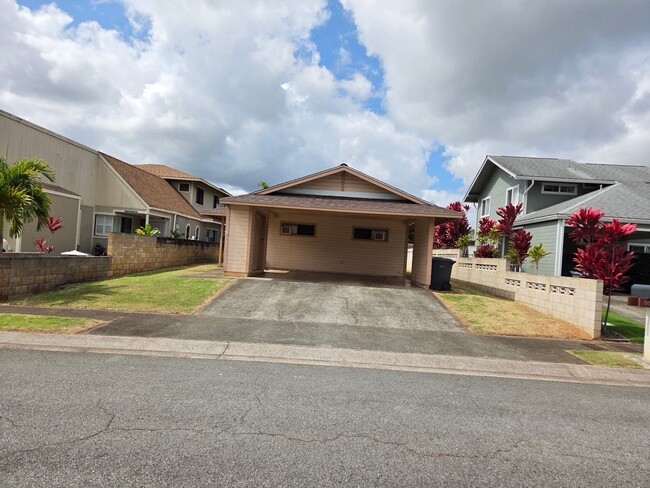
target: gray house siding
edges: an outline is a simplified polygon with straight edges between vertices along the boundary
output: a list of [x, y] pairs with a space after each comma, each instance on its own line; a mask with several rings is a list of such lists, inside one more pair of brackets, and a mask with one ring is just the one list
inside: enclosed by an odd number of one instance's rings
[[[565, 195], [542, 193], [542, 186], [545, 181], [536, 181], [532, 188], [527, 192], [526, 199], [525, 212], [530, 213], [539, 210], [570, 200], [579, 196], [584, 195], [595, 190], [591, 189], [585, 189], [583, 184], [577, 184], [577, 191], [576, 195]], [[530, 186], [530, 181], [526, 183]]]
[[483, 190], [479, 198], [477, 210], [477, 217], [476, 228], [478, 228], [478, 221], [482, 219], [481, 212], [481, 201], [488, 196], [491, 200], [489, 217], [494, 220], [498, 220], [497, 209], [506, 205], [506, 194], [508, 189], [515, 186], [519, 186], [519, 202], [523, 202], [523, 196], [524, 186], [522, 181], [516, 180], [499, 168], [495, 168]]
[[[536, 245], [543, 244], [546, 251], [550, 252], [549, 255], [540, 260], [538, 274], [542, 275], [553, 276], [555, 273], [555, 263], [557, 252], [557, 221], [552, 221], [524, 226], [525, 230], [532, 234], [531, 248]], [[524, 265], [525, 271], [535, 273], [533, 267], [528, 259]]]

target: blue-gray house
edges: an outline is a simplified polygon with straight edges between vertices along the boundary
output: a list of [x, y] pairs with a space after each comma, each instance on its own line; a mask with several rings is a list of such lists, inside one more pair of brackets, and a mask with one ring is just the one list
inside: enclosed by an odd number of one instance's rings
[[601, 209], [606, 215], [605, 220], [618, 218], [625, 223], [636, 223], [639, 229], [627, 242], [628, 249], [636, 251], [641, 259], [650, 259], [650, 167], [603, 164], [581, 163], [566, 159], [503, 156], [488, 155], [468, 189], [463, 201], [475, 204], [477, 209], [477, 221], [486, 216], [498, 221], [497, 209], [509, 203], [523, 203], [523, 212], [516, 221], [516, 228], [523, 228], [533, 235], [532, 245], [542, 243], [551, 254], [540, 262], [540, 274], [569, 276], [573, 265], [572, 260], [575, 247], [568, 237], [570, 229], [566, 225], [567, 217], [581, 208], [591, 207]]

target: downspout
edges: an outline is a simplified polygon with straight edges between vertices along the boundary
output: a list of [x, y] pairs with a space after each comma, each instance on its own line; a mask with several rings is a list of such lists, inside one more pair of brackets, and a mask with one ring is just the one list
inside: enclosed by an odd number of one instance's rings
[[523, 193], [524, 199], [524, 216], [527, 212], [527, 194], [532, 187], [534, 186], [535, 182], [535, 180], [531, 180], [531, 184], [525, 189]]
[[176, 225], [177, 223], [177, 214], [174, 214], [173, 225], [172, 230], [173, 228], [173, 232], [171, 233], [172, 237], [177, 231]]

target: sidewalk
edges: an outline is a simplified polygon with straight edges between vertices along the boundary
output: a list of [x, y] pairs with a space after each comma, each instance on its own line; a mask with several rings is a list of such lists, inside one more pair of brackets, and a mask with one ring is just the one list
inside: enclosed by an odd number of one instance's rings
[[498, 359], [374, 351], [357, 351], [348, 349], [304, 347], [267, 344], [228, 343], [221, 342], [154, 338], [144, 338], [80, 335], [68, 336], [11, 332], [0, 332], [0, 348], [119, 354], [130, 354], [196, 358], [218, 360], [248, 361], [380, 369], [429, 373], [450, 374], [595, 384], [618, 386], [650, 388], [650, 372], [646, 370], [603, 368], [586, 365], [545, 363], [533, 361], [518, 361]]

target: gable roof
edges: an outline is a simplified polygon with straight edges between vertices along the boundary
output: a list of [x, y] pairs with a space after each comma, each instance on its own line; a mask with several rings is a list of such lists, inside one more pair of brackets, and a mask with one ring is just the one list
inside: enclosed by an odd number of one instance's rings
[[[343, 164], [315, 173], [309, 175], [272, 186], [266, 189], [256, 190], [253, 194], [267, 195], [279, 192], [312, 181], [334, 175], [340, 173], [345, 173], [350, 174], [396, 196], [413, 203], [431, 205], [430, 203], [423, 200], [399, 189], [382, 181], [372, 177], [343, 163]], [[341, 198], [356, 198], [352, 196], [346, 196], [340, 195]]]
[[604, 220], [610, 221], [617, 218], [626, 223], [633, 223], [650, 224], [650, 182], [626, 182], [618, 183], [528, 214], [522, 216], [516, 220], [516, 225], [521, 225], [560, 219], [565, 219], [570, 215], [585, 207], [601, 209], [605, 214]]
[[495, 168], [499, 168], [517, 180], [536, 180], [578, 183], [592, 183], [609, 185], [619, 182], [646, 180], [650, 180], [650, 168], [642, 166], [585, 163], [581, 163], [568, 159], [527, 157], [487, 155], [481, 167], [470, 185], [464, 198], [465, 202], [477, 202], [481, 191]]
[[144, 164], [135, 166], [149, 173], [164, 179], [167, 180], [180, 180], [200, 182], [208, 186], [221, 192], [227, 196], [231, 194], [222, 188], [212, 184], [202, 178], [174, 168], [160, 164]]
[[145, 202], [149, 207], [184, 215], [201, 221], [201, 216], [185, 198], [165, 180], [138, 167], [127, 163], [104, 153], [99, 153], [120, 175], [128, 184]]
[[[441, 219], [440, 223], [462, 217], [461, 213], [446, 209], [432, 204], [345, 165], [341, 165], [297, 179], [282, 183], [244, 195], [225, 198], [220, 201], [226, 205], [244, 205], [303, 210], [314, 210], [331, 212], [413, 217], [435, 217]], [[400, 199], [364, 198], [353, 195], [338, 194], [334, 196], [309, 195], [292, 193], [284, 194], [284, 191], [305, 183], [330, 176], [340, 173], [350, 174], [363, 180], [399, 198]]]

